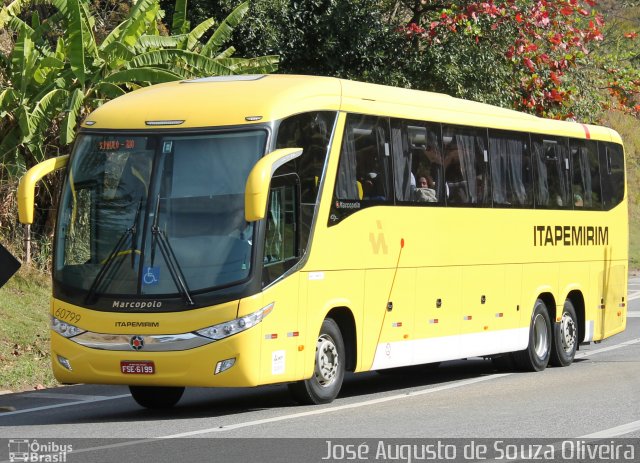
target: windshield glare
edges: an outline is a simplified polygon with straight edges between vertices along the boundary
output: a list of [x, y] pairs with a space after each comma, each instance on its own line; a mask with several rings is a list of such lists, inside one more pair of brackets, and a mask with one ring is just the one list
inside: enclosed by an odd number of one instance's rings
[[250, 170], [264, 152], [267, 134], [263, 129], [192, 136], [81, 135], [76, 146], [62, 198], [58, 223], [54, 278], [66, 286], [84, 290], [96, 295], [173, 295], [230, 285], [248, 278], [251, 261], [253, 226], [244, 220], [244, 188]]

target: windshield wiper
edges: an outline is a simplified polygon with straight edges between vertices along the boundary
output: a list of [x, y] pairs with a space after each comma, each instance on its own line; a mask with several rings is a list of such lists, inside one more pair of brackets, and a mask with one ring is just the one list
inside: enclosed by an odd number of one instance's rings
[[131, 236], [131, 247], [130, 252], [132, 255], [132, 269], [134, 265], [134, 257], [137, 233], [137, 225], [142, 207], [143, 202], [141, 197], [132, 225], [120, 236], [118, 241], [110, 253], [105, 263], [96, 276], [85, 299], [85, 304], [92, 303], [94, 302], [95, 293], [101, 283], [111, 268], [118, 255], [125, 245], [127, 237]]
[[174, 283], [185, 299], [187, 305], [194, 305], [187, 283], [178, 260], [164, 231], [160, 230], [158, 226], [160, 195], [158, 195], [156, 200], [154, 220], [151, 231], [152, 235], [151, 260], [152, 268], [155, 260], [155, 248], [158, 243], [159, 247]]

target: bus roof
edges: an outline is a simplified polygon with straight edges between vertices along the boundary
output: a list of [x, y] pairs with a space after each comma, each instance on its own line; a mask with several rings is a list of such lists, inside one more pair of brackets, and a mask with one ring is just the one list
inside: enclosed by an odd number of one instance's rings
[[83, 123], [81, 127], [95, 129], [147, 129], [156, 127], [193, 128], [239, 125], [277, 120], [294, 114], [315, 110], [339, 110], [357, 113], [502, 129], [621, 142], [620, 136], [614, 131], [605, 127], [545, 119], [516, 111], [436, 93], [392, 87], [327, 77], [292, 75], [241, 75], [204, 78], [166, 83], [143, 88], [114, 99], [94, 111]]

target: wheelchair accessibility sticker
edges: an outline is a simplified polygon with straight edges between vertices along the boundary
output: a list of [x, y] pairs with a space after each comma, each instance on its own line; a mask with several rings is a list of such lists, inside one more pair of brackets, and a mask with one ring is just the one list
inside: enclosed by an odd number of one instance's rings
[[143, 270], [142, 283], [147, 286], [154, 285], [158, 285], [159, 281], [160, 273], [160, 267], [144, 267]]

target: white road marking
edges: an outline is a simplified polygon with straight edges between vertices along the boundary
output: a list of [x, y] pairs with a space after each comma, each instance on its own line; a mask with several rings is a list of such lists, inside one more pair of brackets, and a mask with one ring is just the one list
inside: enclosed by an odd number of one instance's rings
[[627, 301], [631, 301], [633, 300], [640, 299], [640, 291], [638, 291], [628, 294], [628, 296]]
[[[217, 427], [170, 435], [160, 437], [165, 439], [186, 437], [208, 433], [225, 431], [291, 419], [295, 419], [308, 416], [317, 415], [343, 410], [363, 407], [391, 401], [398, 400], [439, 392], [445, 390], [462, 387], [480, 382], [496, 379], [512, 375], [513, 373], [503, 373], [455, 382], [442, 386], [415, 391], [356, 403], [324, 408], [315, 410], [259, 420], [220, 426]], [[622, 343], [598, 349], [577, 353], [575, 358], [582, 358], [621, 348], [640, 343], [640, 338], [636, 338]]]
[[90, 395], [71, 394], [48, 392], [34, 392], [25, 394], [25, 397], [36, 399], [43, 398], [68, 400], [88, 402], [98, 399], [111, 398], [114, 396]]
[[635, 421], [633, 422], [618, 426], [603, 430], [590, 434], [579, 437], [579, 439], [592, 439], [611, 438], [620, 436], [631, 433], [635, 431], [640, 430], [640, 421]]
[[580, 352], [576, 354], [575, 358], [581, 358], [618, 349], [618, 348], [627, 347], [635, 344], [640, 343], [640, 338], [634, 338], [636, 339], [629, 340], [622, 343], [598, 349]]
[[98, 397], [94, 399], [88, 400], [77, 401], [69, 403], [64, 403], [25, 409], [9, 412], [4, 413], [0, 413], [0, 418], [8, 416], [39, 411], [58, 408], [68, 407], [78, 405], [83, 405], [89, 403], [118, 399], [127, 397], [131, 397], [130, 394], [123, 394], [125, 395], [110, 396], [106, 396]]
[[503, 377], [511, 375], [513, 373], [505, 373], [458, 381], [438, 387], [409, 392], [355, 403], [335, 406], [275, 417], [227, 425], [182, 433], [162, 436], [159, 438], [169, 439], [186, 437], [213, 432], [219, 432], [286, 420], [300, 418], [308, 416], [319, 415], [344, 410], [363, 407], [408, 398], [439, 392], [446, 390], [463, 387], [473, 384]]

